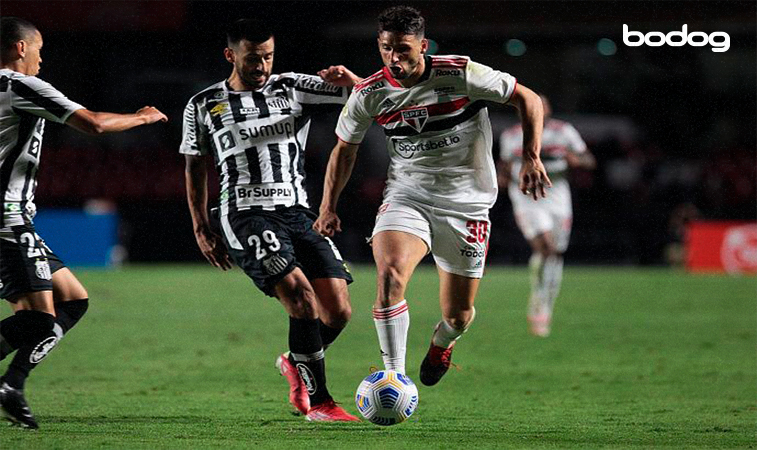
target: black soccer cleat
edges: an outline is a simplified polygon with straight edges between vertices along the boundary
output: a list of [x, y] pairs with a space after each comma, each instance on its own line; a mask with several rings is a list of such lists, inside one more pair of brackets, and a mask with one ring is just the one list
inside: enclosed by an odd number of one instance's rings
[[23, 395], [23, 391], [11, 387], [6, 383], [0, 384], [0, 409], [8, 420], [14, 424], [26, 429], [39, 429], [38, 425]]
[[427, 386], [432, 386], [438, 383], [448, 370], [451, 364], [451, 355], [455, 344], [454, 342], [447, 348], [438, 347], [432, 343], [420, 367], [420, 381]]

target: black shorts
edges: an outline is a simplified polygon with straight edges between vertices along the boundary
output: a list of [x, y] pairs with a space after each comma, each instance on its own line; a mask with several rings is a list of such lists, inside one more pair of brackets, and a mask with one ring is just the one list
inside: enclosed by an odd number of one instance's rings
[[226, 231], [221, 230], [227, 248], [232, 259], [253, 281], [257, 287], [267, 295], [275, 297], [274, 286], [296, 267], [300, 268], [308, 279], [331, 278], [345, 279], [349, 285], [352, 281], [352, 277], [335, 244], [328, 238], [322, 236], [312, 229], [316, 215], [304, 207], [294, 207], [279, 211], [243, 211], [232, 213], [228, 217], [230, 227], [238, 244], [232, 245]]
[[35, 231], [33, 224], [28, 224], [3, 228], [0, 232], [0, 297], [15, 303], [15, 297], [31, 292], [53, 290], [52, 274], [66, 266], [48, 247]]

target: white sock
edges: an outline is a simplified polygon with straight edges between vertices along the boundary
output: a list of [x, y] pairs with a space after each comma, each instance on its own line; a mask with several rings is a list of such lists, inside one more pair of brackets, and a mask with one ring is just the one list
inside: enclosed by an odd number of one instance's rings
[[531, 282], [531, 292], [529, 300], [528, 315], [533, 316], [541, 314], [547, 301], [547, 295], [548, 295], [545, 276], [545, 265], [546, 261], [540, 253], [533, 253], [529, 260], [529, 267]]
[[407, 336], [410, 320], [408, 308], [406, 300], [400, 302], [387, 308], [373, 308], [374, 323], [376, 328], [383, 360], [386, 369], [396, 371], [405, 374], [405, 360], [407, 344]]
[[561, 285], [563, 269], [563, 256], [554, 255], [547, 258], [546, 259], [544, 267], [544, 278], [546, 290], [546, 300], [545, 304], [547, 313], [551, 316], [553, 309], [555, 300], [559, 293]]
[[475, 318], [476, 313], [474, 307], [473, 309], [471, 319], [463, 329], [454, 329], [447, 321], [443, 319], [436, 325], [432, 340], [433, 345], [438, 347], [447, 348], [462, 336], [462, 334], [466, 332]]

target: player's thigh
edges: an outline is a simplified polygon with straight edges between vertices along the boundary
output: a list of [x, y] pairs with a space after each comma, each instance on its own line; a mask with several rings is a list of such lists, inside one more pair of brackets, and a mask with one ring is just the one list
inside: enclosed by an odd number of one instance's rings
[[555, 250], [558, 253], [565, 253], [569, 245], [572, 228], [573, 219], [571, 214], [563, 212], [554, 216], [554, 226], [551, 235]]
[[409, 277], [417, 265], [430, 250], [432, 244], [431, 229], [427, 213], [422, 206], [398, 201], [390, 201], [383, 204], [379, 210], [370, 242], [377, 269], [381, 272], [390, 268], [404, 277]]
[[275, 286], [298, 266], [295, 255], [289, 231], [282, 223], [270, 217], [245, 212], [236, 214], [229, 219], [229, 223], [237, 243], [233, 246], [225, 232], [224, 239], [230, 256], [234, 263], [243, 270], [258, 288], [268, 296], [276, 297]]
[[74, 300], [79, 300], [88, 298], [88, 294], [86, 290], [73, 273], [66, 267], [62, 267], [54, 272], [52, 278], [54, 298], [55, 302], [62, 302]]
[[526, 240], [530, 242], [538, 236], [547, 233], [551, 233], [554, 228], [554, 217], [545, 207], [534, 204], [523, 207], [514, 209], [515, 222]]
[[14, 305], [14, 309], [34, 309], [54, 314], [53, 295], [52, 270], [62, 267], [62, 263], [49, 249], [35, 232], [32, 224], [9, 227], [0, 230], [0, 297], [5, 299]]
[[301, 318], [314, 319], [319, 317], [318, 312], [316, 295], [314, 289], [302, 270], [298, 267], [294, 267], [272, 286], [271, 290], [274, 295], [284, 307], [290, 317]]
[[469, 278], [481, 278], [483, 274], [490, 231], [490, 222], [488, 218], [488, 211], [482, 211], [475, 213], [462, 213], [438, 209], [431, 222], [433, 236], [432, 251], [437, 266], [445, 272]]
[[[297, 214], [293, 219], [299, 221], [298, 234], [292, 237], [292, 243], [298, 263], [309, 280], [313, 281], [319, 279], [331, 279], [342, 280], [349, 285], [353, 280], [346, 263], [336, 245], [329, 237], [325, 237], [316, 232], [312, 227], [313, 223], [312, 219], [304, 214]], [[320, 283], [326, 287], [332, 283]], [[334, 285], [342, 285], [336, 281]]]

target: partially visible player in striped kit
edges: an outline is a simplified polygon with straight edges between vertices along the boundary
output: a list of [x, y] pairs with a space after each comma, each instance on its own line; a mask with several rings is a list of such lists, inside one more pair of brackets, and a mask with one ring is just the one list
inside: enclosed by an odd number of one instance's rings
[[339, 120], [336, 131], [338, 141], [330, 156], [316, 229], [328, 236], [339, 230], [340, 220], [336, 212], [337, 201], [349, 178], [361, 143], [369, 126], [375, 121], [383, 128], [390, 160], [384, 203], [378, 211], [371, 241], [378, 274], [374, 319], [385, 368], [404, 373], [409, 314], [405, 291], [415, 268], [428, 252], [433, 254], [440, 278], [439, 302], [442, 316], [433, 333], [429, 350], [420, 367], [420, 382], [429, 386], [438, 383], [450, 366], [453, 347], [475, 318], [474, 301], [484, 269], [490, 226], [488, 211], [497, 197], [496, 172], [491, 154], [492, 134], [486, 101], [512, 105], [520, 111], [525, 134], [520, 190], [535, 199], [544, 196], [549, 181], [539, 157], [542, 116], [542, 106], [538, 96], [509, 74], [475, 62], [463, 55], [427, 56], [428, 41], [424, 36], [425, 20], [415, 8], [397, 6], [385, 10], [379, 17], [378, 48], [384, 64], [383, 69], [357, 85]]
[[0, 360], [17, 351], [0, 383], [0, 408], [11, 422], [26, 428], [39, 428], [24, 398], [23, 388], [30, 371], [54, 348], [62, 336], [76, 324], [88, 308], [88, 294], [76, 277], [45, 244], [35, 231], [32, 220], [35, 213], [34, 196], [37, 183], [36, 179], [41, 153], [43, 132], [46, 120], [68, 125], [85, 133], [96, 134], [122, 131], [141, 125], [167, 120], [166, 116], [153, 107], [145, 107], [133, 114], [121, 114], [92, 112], [68, 99], [51, 85], [36, 77], [40, 70], [42, 37], [34, 25], [20, 18], [2, 17], [0, 25], [0, 202], [0, 296], [12, 304], [15, 313], [0, 322]]
[[[180, 151], [186, 157], [186, 190], [198, 246], [211, 264], [224, 270], [231, 268], [229, 256], [253, 281], [260, 290], [280, 301], [289, 315], [289, 352], [278, 357], [276, 365], [290, 384], [290, 402], [310, 421], [353, 421], [357, 419], [335, 403], [326, 386], [324, 351], [342, 331], [352, 314], [347, 286], [352, 278], [335, 244], [311, 229], [315, 215], [309, 210], [305, 187], [304, 154], [311, 115], [341, 108], [358, 78], [343, 66], [334, 66], [320, 72], [321, 77], [295, 73], [273, 74], [274, 40], [272, 31], [263, 23], [242, 19], [228, 27], [225, 57], [233, 66], [230, 77], [205, 89], [190, 99], [184, 114], [184, 133]], [[221, 184], [219, 219], [222, 237], [213, 233], [207, 210], [207, 178], [205, 157], [214, 157]]]
[[520, 160], [522, 152], [523, 129], [519, 124], [504, 131], [500, 138], [500, 159], [498, 163], [499, 188], [508, 189], [517, 225], [533, 249], [529, 263], [532, 284], [527, 317], [531, 334], [543, 337], [549, 336], [554, 303], [561, 286], [563, 267], [563, 254], [567, 250], [573, 219], [571, 195], [567, 177], [570, 168], [594, 169], [596, 162], [577, 130], [567, 122], [551, 118], [551, 107], [546, 97], [541, 95], [544, 108], [544, 122], [541, 157], [553, 185], [548, 197], [537, 202], [520, 194], [517, 184], [517, 177], [521, 167]]

